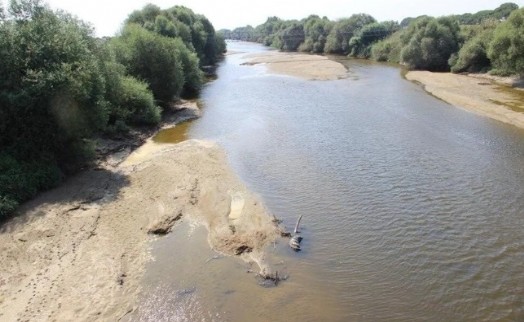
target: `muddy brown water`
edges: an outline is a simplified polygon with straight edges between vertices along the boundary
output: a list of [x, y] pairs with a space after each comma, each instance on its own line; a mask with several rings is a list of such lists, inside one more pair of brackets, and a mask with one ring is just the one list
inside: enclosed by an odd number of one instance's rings
[[[218, 70], [218, 78], [203, 90], [204, 116], [183, 130], [189, 138], [216, 140], [223, 146], [235, 171], [250, 188], [261, 197], [271, 212], [284, 220], [283, 224], [291, 230], [297, 217], [303, 215], [303, 251], [295, 254], [282, 239], [267, 250], [280, 273], [289, 277], [277, 287], [266, 288], [259, 285], [251, 266], [236, 258], [224, 257], [209, 248], [205, 228], [183, 220], [170, 235], [159, 239], [152, 244], [153, 261], [148, 265], [144, 279], [141, 303], [133, 316], [133, 320], [150, 321], [524, 321], [524, 131], [453, 107], [425, 93], [421, 87], [403, 79], [399, 68], [360, 61], [344, 60], [351, 77], [335, 81], [308, 81], [290, 77], [268, 74], [264, 66], [243, 66], [242, 53], [227, 57]], [[255, 44], [230, 43], [229, 49], [240, 52], [258, 52], [268, 50]]]

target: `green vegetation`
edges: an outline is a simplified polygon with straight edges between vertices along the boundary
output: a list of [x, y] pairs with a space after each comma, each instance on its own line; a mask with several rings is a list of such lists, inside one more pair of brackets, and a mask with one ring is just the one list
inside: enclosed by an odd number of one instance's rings
[[451, 18], [446, 17], [436, 19], [428, 17], [426, 18], [418, 19], [411, 23], [400, 37], [402, 46], [401, 55], [401, 61], [405, 63], [410, 69], [424, 69], [434, 71], [444, 71], [449, 70], [448, 61], [452, 54], [458, 50], [459, 46], [459, 26], [457, 22]]
[[324, 50], [326, 53], [343, 54], [349, 54], [350, 50], [349, 40], [354, 36], [365, 26], [377, 22], [374, 18], [366, 14], [356, 14], [346, 19], [342, 19], [336, 22], [327, 36], [327, 39]]
[[524, 8], [521, 9], [513, 11], [508, 20], [498, 25], [494, 32], [493, 39], [489, 46], [488, 56], [492, 61], [497, 73], [505, 75], [517, 73], [524, 76]]
[[166, 10], [150, 5], [130, 15], [121, 34], [110, 40], [96, 39], [89, 25], [64, 12], [52, 10], [40, 0], [12, 0], [7, 10], [0, 7], [0, 115], [0, 217], [10, 214], [22, 202], [33, 197], [40, 191], [55, 186], [66, 175], [79, 169], [94, 156], [95, 139], [101, 135], [109, 136], [127, 131], [133, 126], [158, 124], [161, 117], [161, 106], [166, 106], [177, 97], [197, 95], [202, 85], [203, 74], [199, 67], [216, 63], [225, 49], [225, 40], [215, 34], [213, 27], [206, 18], [184, 7], [175, 7]]
[[256, 27], [249, 26], [221, 31], [225, 38], [259, 42], [265, 45], [274, 47], [280, 50], [338, 54], [402, 64], [411, 69], [421, 69], [433, 71], [470, 72], [491, 72], [504, 75], [515, 74], [524, 74], [524, 12], [515, 3], [505, 3], [493, 10], [486, 10], [471, 14], [466, 14], [435, 18], [430, 16], [408, 17], [398, 23], [393, 21], [377, 22], [372, 16], [365, 14], [355, 14], [350, 17], [334, 21], [314, 15], [301, 20], [286, 21], [275, 17], [268, 18], [266, 22]]

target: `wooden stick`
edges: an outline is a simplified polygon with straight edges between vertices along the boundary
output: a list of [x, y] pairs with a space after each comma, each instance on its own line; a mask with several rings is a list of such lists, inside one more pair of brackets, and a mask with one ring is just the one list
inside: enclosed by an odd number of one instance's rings
[[302, 216], [301, 214], [297, 221], [294, 231], [295, 234], [299, 233], [299, 228], [300, 222], [302, 218], [303, 214]]

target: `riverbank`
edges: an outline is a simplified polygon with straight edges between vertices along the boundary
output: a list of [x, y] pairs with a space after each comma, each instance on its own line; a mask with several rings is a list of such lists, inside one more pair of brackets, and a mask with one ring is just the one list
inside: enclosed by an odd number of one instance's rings
[[470, 76], [447, 73], [435, 73], [424, 71], [411, 71], [406, 74], [406, 79], [420, 83], [431, 94], [455, 106], [463, 108], [474, 113], [495, 119], [508, 124], [511, 124], [520, 128], [524, 128], [524, 103], [522, 91], [499, 84], [491, 79], [480, 78], [475, 75]]
[[70, 179], [59, 188], [47, 192], [21, 207], [19, 216], [4, 224], [0, 229], [0, 320], [9, 321], [24, 320], [91, 321], [96, 320], [117, 321], [134, 310], [145, 263], [151, 259], [148, 249], [153, 236], [167, 234], [178, 220], [188, 220], [205, 226], [208, 230], [208, 240], [211, 248], [228, 255], [236, 255], [259, 265], [261, 274], [271, 274], [270, 265], [264, 260], [264, 247], [280, 236], [280, 230], [254, 195], [248, 191], [228, 167], [224, 152], [214, 143], [191, 140], [176, 145], [168, 144], [154, 152], [140, 155], [138, 150], [123, 162], [86, 171]]
[[334, 80], [346, 78], [348, 75], [346, 68], [341, 64], [332, 60], [325, 56], [305, 54], [281, 52], [275, 51], [262, 52], [264, 53], [250, 54], [244, 56], [248, 61], [244, 65], [251, 65], [264, 64], [268, 66], [269, 71], [279, 74], [303, 78], [309, 80]]

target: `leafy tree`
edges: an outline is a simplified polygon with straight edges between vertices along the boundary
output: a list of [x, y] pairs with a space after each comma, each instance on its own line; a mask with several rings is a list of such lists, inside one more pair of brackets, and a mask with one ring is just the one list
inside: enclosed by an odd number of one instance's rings
[[183, 66], [178, 54], [183, 44], [181, 40], [177, 41], [175, 39], [162, 36], [137, 25], [132, 24], [128, 24], [124, 29], [121, 36], [114, 39], [117, 60], [126, 67], [130, 75], [147, 82], [156, 99], [165, 105], [180, 95], [184, 86], [184, 71]]
[[350, 39], [349, 44], [350, 55], [354, 57], [367, 58], [371, 57], [371, 45], [376, 42], [385, 38], [391, 34], [399, 29], [399, 25], [395, 22], [389, 21], [391, 22], [373, 23], [366, 25]]
[[254, 41], [260, 42], [267, 46], [272, 46], [277, 48], [281, 47], [275, 43], [279, 41], [276, 37], [279, 31], [287, 27], [287, 23], [279, 18], [274, 16], [275, 17], [269, 17], [266, 22], [261, 25], [257, 26], [254, 30]]
[[513, 11], [508, 20], [502, 23], [496, 28], [493, 36], [493, 40], [490, 44], [488, 51], [488, 56], [491, 60], [498, 73], [503, 74], [517, 74], [524, 75], [524, 8]]
[[134, 12], [129, 16], [126, 22], [128, 24], [137, 24], [146, 29], [164, 36], [174, 38], [178, 37], [182, 39], [187, 47], [198, 55], [200, 66], [215, 64], [218, 61], [225, 47], [225, 42], [220, 38], [216, 38], [216, 33], [213, 26], [205, 16], [195, 14], [191, 9], [181, 6], [175, 6], [166, 10], [162, 10], [157, 6], [149, 4], [142, 9]]
[[37, 191], [51, 187], [59, 181], [63, 172], [69, 171], [90, 153], [87, 141], [93, 132], [104, 128], [108, 118], [108, 105], [104, 98], [104, 80], [100, 74], [96, 54], [97, 46], [89, 26], [67, 14], [54, 12], [37, 0], [11, 1], [8, 13], [3, 15], [0, 26], [0, 128], [0, 216], [10, 212], [18, 203], [34, 196]]
[[305, 38], [303, 25], [298, 22], [292, 22], [289, 26], [282, 30], [277, 33], [277, 36], [279, 39], [280, 46], [278, 48], [285, 51], [296, 51]]
[[230, 34], [228, 38], [231, 39], [245, 41], [249, 41], [253, 42], [257, 41], [257, 37], [255, 31], [255, 30], [252, 26], [248, 25], [249, 26], [235, 28]]
[[159, 34], [168, 37], [175, 37], [178, 35], [177, 30], [173, 21], [170, 21], [166, 16], [162, 15], [157, 15], [155, 19], [154, 31]]
[[449, 70], [448, 61], [452, 54], [458, 51], [459, 45], [459, 28], [458, 23], [453, 19], [448, 17], [436, 18], [424, 18], [418, 19], [407, 28], [406, 32], [401, 35], [401, 41], [403, 45], [401, 53], [401, 59], [410, 69], [425, 69], [433, 71], [444, 71]]
[[488, 56], [487, 52], [492, 39], [494, 30], [497, 24], [492, 20], [485, 20], [482, 25], [470, 26], [466, 26], [462, 32], [463, 37], [466, 41], [457, 54], [453, 54], [450, 59], [449, 63], [452, 72], [458, 73], [463, 72], [485, 72], [491, 68], [491, 62]]
[[325, 42], [326, 44], [327, 37], [333, 25], [327, 17], [320, 18], [319, 16], [313, 15], [305, 19], [304, 24], [304, 34], [305, 38], [304, 43], [297, 49], [300, 51], [316, 53], [320, 53], [324, 52]]
[[493, 10], [483, 10], [476, 13], [469, 13], [453, 16], [458, 20], [460, 24], [467, 25], [477, 25], [483, 23], [484, 21], [493, 19], [496, 20], [504, 20], [509, 17], [510, 13], [519, 8], [515, 3], [504, 3], [497, 8]]
[[337, 21], [331, 30], [327, 38], [324, 51], [327, 53], [348, 54], [349, 52], [349, 40], [364, 26], [376, 22], [376, 21], [372, 16], [365, 14], [353, 14], [350, 18], [344, 19]]

